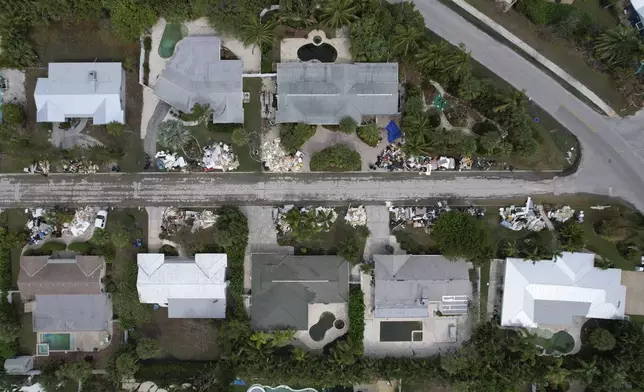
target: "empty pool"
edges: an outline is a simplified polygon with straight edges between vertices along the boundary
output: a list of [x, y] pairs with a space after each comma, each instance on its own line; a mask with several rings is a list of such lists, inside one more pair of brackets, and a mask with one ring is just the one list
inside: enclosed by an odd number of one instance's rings
[[308, 43], [300, 47], [297, 52], [297, 57], [302, 61], [307, 62], [305, 61], [317, 60], [321, 62], [330, 63], [334, 62], [337, 58], [337, 52], [335, 48], [331, 45], [326, 43], [316, 44], [312, 43]]
[[422, 336], [423, 324], [419, 321], [380, 321], [380, 342], [399, 342], [422, 341]]
[[320, 317], [318, 322], [309, 329], [309, 334], [311, 338], [315, 341], [319, 341], [323, 340], [326, 333], [329, 329], [333, 327], [334, 323], [336, 320], [335, 316], [329, 312], [323, 312]]

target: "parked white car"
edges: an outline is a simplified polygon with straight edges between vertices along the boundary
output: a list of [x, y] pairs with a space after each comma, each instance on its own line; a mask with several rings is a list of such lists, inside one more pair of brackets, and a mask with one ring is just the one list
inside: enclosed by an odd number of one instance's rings
[[97, 214], [95, 221], [95, 227], [101, 229], [105, 229], [107, 218], [108, 212], [104, 210], [100, 210]]

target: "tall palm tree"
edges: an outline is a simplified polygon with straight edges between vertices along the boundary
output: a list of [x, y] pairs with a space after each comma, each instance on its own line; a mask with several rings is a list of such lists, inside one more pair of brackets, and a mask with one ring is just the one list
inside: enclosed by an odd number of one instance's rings
[[400, 25], [396, 27], [392, 40], [392, 49], [403, 56], [406, 56], [410, 53], [414, 53], [419, 49], [421, 40], [424, 36], [423, 31], [414, 26]]
[[428, 133], [433, 127], [431, 121], [430, 115], [425, 112], [418, 114], [406, 119], [403, 125], [403, 127], [406, 136], [418, 135], [422, 135]]
[[445, 57], [442, 67], [443, 67], [442, 72], [444, 75], [452, 80], [462, 80], [469, 76], [471, 72], [471, 63], [470, 65], [471, 51], [467, 50], [465, 46], [461, 42], [458, 49], [451, 49], [449, 55]]
[[245, 24], [241, 26], [241, 36], [243, 45], [247, 47], [252, 45], [261, 48], [272, 45], [275, 38], [274, 31], [275, 27], [275, 23], [271, 21], [262, 24], [258, 17], [253, 16]]
[[339, 365], [344, 366], [348, 366], [353, 365], [356, 361], [356, 356], [359, 355], [358, 350], [351, 341], [350, 339], [338, 342], [336, 346], [331, 349], [332, 361]]
[[595, 43], [595, 52], [598, 57], [610, 65], [628, 65], [644, 54], [644, 44], [637, 30], [628, 26], [620, 25], [610, 30], [604, 31], [597, 39]]
[[291, 23], [307, 27], [316, 23], [317, 21], [315, 14], [318, 2], [315, 0], [279, 0], [280, 9], [279, 7], [278, 23], [283, 24], [287, 24]]
[[294, 359], [299, 362], [302, 362], [306, 360], [308, 355], [308, 352], [303, 349], [299, 347], [294, 347], [291, 352], [293, 356]]
[[573, 371], [573, 377], [581, 381], [586, 384], [591, 384], [594, 378], [600, 374], [599, 368], [598, 370], [595, 357], [591, 360], [576, 359], [577, 366]]
[[415, 56], [416, 60], [416, 64], [422, 69], [427, 70], [433, 69], [439, 66], [439, 65], [444, 59], [449, 48], [449, 44], [445, 41], [441, 41], [437, 44], [427, 42], [420, 47], [418, 52]]
[[423, 134], [416, 135], [412, 134], [413, 135], [405, 136], [403, 150], [407, 155], [412, 156], [431, 156], [431, 145]]
[[493, 112], [498, 113], [511, 113], [520, 111], [524, 109], [524, 105], [526, 98], [524, 91], [514, 90], [514, 89], [508, 94], [498, 94], [497, 97], [499, 104], [493, 108]]
[[354, 4], [354, 0], [327, 0], [322, 7], [322, 16], [321, 21], [329, 27], [334, 28], [339, 28], [346, 25], [351, 25], [357, 18], [358, 5]]

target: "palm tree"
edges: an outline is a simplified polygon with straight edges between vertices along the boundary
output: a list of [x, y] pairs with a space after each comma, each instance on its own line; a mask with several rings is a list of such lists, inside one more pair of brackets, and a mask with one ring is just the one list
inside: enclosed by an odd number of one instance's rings
[[354, 4], [354, 0], [327, 0], [322, 7], [322, 16], [321, 21], [329, 27], [334, 28], [339, 28], [346, 25], [351, 25], [357, 18], [356, 14], [358, 9], [358, 5]]
[[412, 134], [405, 137], [404, 141], [403, 150], [408, 156], [431, 156], [431, 146], [423, 134], [416, 135]]
[[76, 362], [70, 362], [65, 364], [59, 368], [56, 372], [56, 377], [62, 381], [66, 380], [71, 381], [77, 383], [77, 391], [80, 392], [82, 391], [83, 383], [89, 379], [92, 375], [92, 368], [90, 363], [86, 361], [78, 361]]
[[516, 241], [508, 240], [505, 244], [504, 249], [503, 247], [504, 252], [507, 257], [514, 257], [517, 255], [518, 251]]
[[243, 45], [247, 47], [252, 45], [257, 46], [261, 49], [266, 46], [270, 46], [273, 44], [275, 37], [274, 35], [275, 23], [271, 21], [262, 24], [258, 17], [251, 17], [245, 25], [241, 26], [241, 36]]
[[421, 40], [424, 36], [423, 31], [414, 26], [400, 25], [396, 27], [392, 40], [392, 49], [406, 57], [411, 52], [415, 52], [419, 49]]
[[641, 39], [637, 30], [628, 26], [620, 25], [610, 30], [604, 31], [597, 39], [595, 43], [595, 52], [598, 57], [610, 65], [627, 65], [637, 59], [644, 54], [644, 44]]
[[158, 143], [163, 147], [172, 150], [183, 150], [188, 144], [192, 136], [189, 129], [183, 125], [183, 123], [177, 120], [169, 120], [160, 124], [157, 134]]
[[407, 118], [404, 125], [405, 136], [423, 135], [427, 134], [430, 130], [434, 128], [431, 119], [430, 115], [425, 112], [412, 116], [411, 118]]
[[295, 336], [295, 331], [289, 329], [287, 330], [276, 330], [273, 334], [272, 340], [271, 342], [271, 346], [276, 347], [285, 347], [291, 343]]
[[445, 41], [441, 41], [437, 44], [434, 44], [427, 42], [419, 48], [418, 52], [415, 56], [417, 66], [425, 71], [433, 69], [437, 67], [443, 60], [446, 54], [449, 49], [449, 44]]
[[524, 110], [524, 104], [526, 100], [525, 91], [513, 90], [508, 94], [498, 94], [497, 97], [499, 104], [493, 108], [493, 113], [515, 113]]
[[336, 346], [331, 349], [332, 361], [339, 365], [344, 366], [348, 366], [353, 365], [356, 361], [356, 356], [359, 355], [358, 349], [353, 345], [350, 339], [338, 342]]
[[278, 23], [283, 24], [294, 23], [294, 24], [306, 27], [318, 23], [315, 14], [317, 7], [317, 0], [280, 0], [279, 4], [280, 6], [279, 10]]
[[294, 347], [292, 350], [293, 358], [294, 356], [295, 361], [302, 362], [306, 360], [308, 355], [308, 352], [303, 349], [299, 347]]
[[253, 347], [257, 349], [257, 350], [261, 350], [264, 347], [271, 341], [273, 337], [272, 334], [261, 331], [256, 331], [251, 335], [250, 340], [255, 343], [253, 343]]
[[449, 55], [445, 57], [445, 59], [442, 65], [443, 67], [442, 71], [443, 75], [453, 80], [462, 80], [469, 76], [471, 72], [471, 67], [470, 63], [471, 51], [467, 51], [465, 46], [461, 42], [458, 49], [451, 49]]
[[591, 384], [593, 380], [600, 372], [596, 365], [596, 359], [588, 360], [576, 359], [577, 366], [573, 371], [574, 378], [579, 380], [586, 384]]

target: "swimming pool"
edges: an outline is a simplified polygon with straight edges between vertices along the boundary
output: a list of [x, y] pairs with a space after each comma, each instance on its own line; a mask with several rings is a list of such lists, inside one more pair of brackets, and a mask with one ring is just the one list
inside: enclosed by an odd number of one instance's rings
[[285, 385], [280, 385], [276, 387], [272, 387], [264, 386], [256, 384], [248, 388], [247, 392], [316, 392], [318, 391], [312, 388], [298, 389], [293, 389]]
[[67, 333], [41, 333], [39, 339], [39, 343], [45, 343], [49, 345], [49, 351], [67, 351], [71, 350], [72, 346], [72, 338], [71, 334]]
[[168, 23], [165, 28], [160, 42], [158, 51], [159, 55], [163, 58], [169, 58], [173, 55], [176, 44], [187, 34], [187, 30], [182, 24], [174, 23]]

